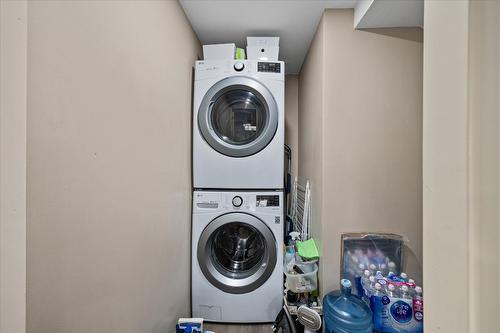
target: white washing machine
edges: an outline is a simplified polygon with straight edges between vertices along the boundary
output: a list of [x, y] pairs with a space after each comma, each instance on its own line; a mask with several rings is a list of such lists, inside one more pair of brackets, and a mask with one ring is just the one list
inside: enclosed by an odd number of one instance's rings
[[282, 307], [283, 293], [283, 244], [283, 193], [279, 191], [253, 192], [240, 192], [194, 191], [193, 196], [192, 247], [192, 317], [203, 317], [206, 321], [243, 323], [254, 322], [273, 322]]
[[195, 65], [194, 99], [193, 104], [193, 188], [198, 189], [280, 189], [284, 187], [283, 172], [284, 150], [284, 63], [279, 61], [274, 62], [251, 60], [213, 60], [211, 61], [197, 61]]

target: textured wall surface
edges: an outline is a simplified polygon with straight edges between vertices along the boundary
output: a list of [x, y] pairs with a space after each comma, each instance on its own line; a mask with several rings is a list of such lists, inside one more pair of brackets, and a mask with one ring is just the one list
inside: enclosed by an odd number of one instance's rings
[[[496, 1], [465, 1], [447, 2], [425, 1], [424, 63], [423, 182], [424, 279], [426, 290], [426, 332], [450, 333], [455, 332], [498, 332], [499, 290], [495, 288], [488, 291], [476, 286], [494, 285], [498, 282], [500, 271], [499, 233], [500, 229], [500, 83], [500, 4]], [[444, 284], [435, 276], [452, 271], [455, 278]]]
[[[323, 206], [323, 144], [324, 74], [324, 20], [324, 16], [318, 26], [317, 31], [309, 49], [299, 77], [299, 157], [298, 164], [299, 176], [302, 181], [310, 180], [312, 192], [312, 218], [311, 231], [312, 235], [318, 242], [321, 249], [322, 218]], [[326, 265], [320, 265], [320, 278]]]
[[27, 1], [0, 1], [0, 162], [0, 333], [24, 333], [26, 317], [25, 295], [26, 289], [26, 127], [27, 117], [26, 92], [27, 26]]
[[285, 86], [285, 143], [292, 149], [292, 173], [293, 177], [298, 176], [298, 171], [299, 141], [298, 132], [299, 134], [298, 123], [298, 89], [299, 79], [297, 75], [286, 75]]
[[189, 316], [191, 164], [191, 113], [192, 67], [201, 47], [177, 1], [33, 1], [29, 3], [28, 44], [28, 238], [27, 330], [34, 333], [103, 332], [170, 332], [179, 316]]
[[[322, 291], [326, 292], [337, 287], [340, 274], [340, 235], [345, 232], [394, 232], [408, 237], [408, 272], [420, 282], [422, 251], [422, 53], [421, 31], [417, 29], [377, 29], [370, 31], [352, 30], [353, 10], [326, 10], [301, 75], [299, 96], [306, 99], [299, 100], [300, 138], [300, 155], [299, 168], [301, 175], [312, 179], [313, 183], [322, 183], [313, 188], [313, 198], [322, 197], [320, 207], [315, 204], [313, 224], [314, 235], [320, 239], [323, 269], [320, 274]], [[322, 46], [316, 46], [317, 40], [322, 40]]]

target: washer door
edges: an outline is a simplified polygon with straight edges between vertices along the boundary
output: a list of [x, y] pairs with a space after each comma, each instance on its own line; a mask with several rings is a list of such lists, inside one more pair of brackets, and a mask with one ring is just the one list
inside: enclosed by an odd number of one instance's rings
[[222, 154], [233, 157], [244, 157], [257, 153], [268, 145], [273, 138], [278, 126], [278, 110], [276, 102], [268, 89], [257, 81], [247, 77], [230, 77], [220, 81], [211, 87], [204, 97], [200, 106], [198, 114], [198, 123], [202, 136], [211, 147]]
[[228, 213], [218, 217], [210, 222], [202, 233], [198, 242], [197, 258], [201, 269], [205, 277], [216, 287], [226, 292], [236, 294], [248, 293], [258, 288], [268, 280], [275, 267], [277, 258], [276, 247], [276, 241], [272, 232], [263, 221], [252, 215], [244, 213]]

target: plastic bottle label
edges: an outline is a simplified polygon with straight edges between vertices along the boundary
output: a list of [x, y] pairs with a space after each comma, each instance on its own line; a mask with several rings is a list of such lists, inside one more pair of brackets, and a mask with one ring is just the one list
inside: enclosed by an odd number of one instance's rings
[[390, 313], [393, 319], [399, 323], [407, 323], [411, 321], [413, 314], [412, 308], [411, 304], [401, 300], [399, 300], [395, 302], [390, 306]]
[[393, 298], [386, 296], [371, 296], [370, 300], [370, 304], [373, 314], [373, 322], [375, 330], [386, 333], [423, 333], [423, 302], [409, 299]]
[[414, 319], [419, 322], [423, 321], [423, 300], [421, 299], [413, 299], [413, 305], [414, 315]]

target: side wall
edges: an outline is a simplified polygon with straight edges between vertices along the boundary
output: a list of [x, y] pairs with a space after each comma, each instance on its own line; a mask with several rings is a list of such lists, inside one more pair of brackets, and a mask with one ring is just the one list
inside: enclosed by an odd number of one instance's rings
[[323, 234], [323, 253], [326, 259], [323, 263], [330, 266], [323, 276], [323, 287], [330, 290], [337, 286], [340, 269], [339, 241], [341, 233], [366, 231], [396, 233], [406, 236], [409, 241], [407, 264], [408, 273], [421, 283], [422, 236], [422, 41], [413, 41], [415, 33], [421, 33], [421, 29], [377, 29], [376, 32], [352, 29], [353, 10], [327, 10], [324, 17], [325, 23], [325, 79], [324, 134], [324, 187]]
[[[325, 54], [324, 56], [324, 17], [320, 22], [315, 36], [312, 42], [299, 76], [299, 156], [298, 165], [299, 177], [303, 180], [309, 179], [311, 183], [312, 201], [312, 209], [313, 211], [311, 231], [313, 236], [318, 242], [321, 249], [322, 233], [322, 228], [321, 219], [323, 208], [323, 140], [324, 76], [323, 78]], [[320, 265], [320, 276], [323, 269], [324, 265]]]
[[25, 333], [26, 305], [25, 301], [26, 283], [26, 123], [27, 119], [26, 96], [27, 20], [27, 1], [0, 1], [0, 8], [0, 184], [0, 333]]
[[286, 75], [285, 84], [285, 143], [292, 149], [292, 176], [294, 177], [298, 175], [299, 140], [298, 135], [299, 131], [298, 124], [298, 91], [299, 79], [298, 75]]
[[[500, 231], [500, 66], [500, 4], [495, 1], [472, 1], [465, 0], [451, 2], [425, 1], [424, 94], [424, 179], [423, 207], [424, 237], [424, 278], [426, 289], [426, 332], [452, 333], [457, 332], [498, 332], [499, 305], [499, 289], [493, 288], [488, 291], [480, 286], [494, 285], [498, 282], [500, 271], [499, 235]], [[445, 283], [435, 277], [453, 272], [454, 277]]]
[[165, 332], [171, 330], [177, 317], [189, 315], [190, 237], [190, 161], [192, 66], [200, 51], [200, 45], [177, 1], [40, 1], [29, 2], [28, 47], [28, 258], [27, 331], [39, 333], [92, 332]]
[[500, 1], [470, 1], [469, 14], [469, 114], [470, 164], [469, 188], [472, 192], [471, 207], [469, 211], [470, 222], [469, 233], [470, 278], [468, 282], [470, 291], [469, 312], [471, 318], [469, 332], [493, 332], [498, 329], [498, 319], [500, 315], [500, 290], [496, 289], [488, 291], [483, 288], [476, 288], [477, 285], [495, 285], [500, 278], [500, 112]]
[[[353, 10], [344, 10], [326, 10], [314, 41], [322, 39], [323, 58], [314, 57], [314, 49], [320, 47], [313, 44], [301, 74], [299, 101], [300, 154], [299, 169], [303, 177], [321, 181], [321, 191], [313, 190], [314, 199], [322, 195], [322, 205], [313, 211], [313, 235], [320, 240], [322, 267], [329, 267], [320, 271], [322, 294], [338, 287], [340, 272], [340, 235], [345, 232], [390, 232], [404, 235], [409, 238], [408, 259], [408, 273], [421, 282], [422, 238], [422, 191], [421, 187], [422, 177], [422, 52], [421, 29], [378, 29], [371, 31], [352, 30]], [[321, 158], [305, 158], [305, 152], [316, 151]], [[320, 88], [309, 83], [312, 77], [323, 82]]]
[[[468, 238], [469, 231], [468, 218], [468, 110], [467, 106], [468, 84], [468, 35], [469, 5], [468, 1], [443, 2], [439, 1], [425, 1], [424, 91], [423, 112], [423, 189], [424, 276], [426, 304], [426, 332], [476, 332], [468, 330], [469, 320], [469, 305], [468, 289], [469, 285]], [[436, 275], [441, 276], [451, 271], [454, 277], [447, 284], [441, 279], [436, 279]]]

